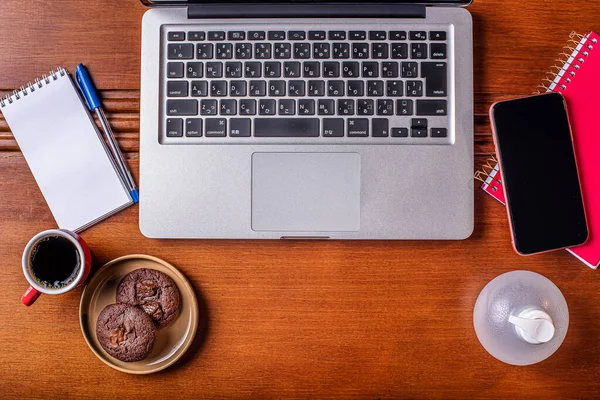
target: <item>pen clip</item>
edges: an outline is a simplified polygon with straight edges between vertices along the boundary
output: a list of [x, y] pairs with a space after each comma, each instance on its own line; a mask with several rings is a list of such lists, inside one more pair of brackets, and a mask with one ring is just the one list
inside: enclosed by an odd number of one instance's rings
[[92, 111], [97, 108], [101, 106], [101, 103], [99, 97], [89, 74], [83, 65], [84, 64], [79, 64], [76, 69], [75, 74], [75, 78], [77, 85], [83, 96], [90, 111]]

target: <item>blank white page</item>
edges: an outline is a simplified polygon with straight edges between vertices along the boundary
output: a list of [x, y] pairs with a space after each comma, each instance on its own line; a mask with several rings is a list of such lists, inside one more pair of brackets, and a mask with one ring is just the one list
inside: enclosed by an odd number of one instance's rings
[[56, 79], [49, 77], [49, 82], [41, 81], [42, 88], [34, 84], [35, 91], [26, 88], [27, 96], [20, 92], [20, 99], [11, 96], [12, 102], [4, 101], [5, 106], [0, 108], [59, 227], [75, 231], [80, 231], [132, 203], [131, 199], [115, 167], [113, 160], [109, 157], [106, 146], [94, 122], [68, 73], [63, 70], [63, 75], [56, 73]]

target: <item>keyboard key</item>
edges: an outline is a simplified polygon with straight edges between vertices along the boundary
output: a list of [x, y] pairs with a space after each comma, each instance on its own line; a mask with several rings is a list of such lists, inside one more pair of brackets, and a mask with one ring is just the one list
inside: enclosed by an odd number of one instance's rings
[[293, 99], [281, 99], [277, 101], [279, 102], [278, 109], [278, 114], [281, 115], [295, 115], [295, 100]]
[[427, 119], [423, 118], [415, 118], [411, 119], [411, 127], [414, 128], [419, 128], [419, 127], [423, 128], [427, 128], [428, 124], [428, 123]]
[[188, 33], [188, 40], [193, 41], [201, 41], [205, 40], [205, 33], [200, 31], [192, 31]]
[[308, 36], [309, 40], [325, 40], [326, 36], [325, 31], [309, 31], [309, 32]]
[[326, 59], [330, 58], [330, 44], [328, 43], [314, 43], [313, 46], [313, 58], [318, 59]]
[[346, 59], [350, 58], [350, 47], [349, 43], [334, 43], [333, 46], [333, 58], [336, 59]]
[[247, 89], [247, 85], [246, 81], [242, 80], [231, 80], [230, 83], [229, 95], [233, 97], [241, 97], [246, 96]]
[[419, 97], [423, 96], [423, 82], [419, 81], [407, 81], [406, 84], [406, 96], [413, 97]]
[[213, 57], [213, 44], [211, 43], [198, 43], [197, 46], [196, 58], [199, 59], [212, 59]]
[[394, 137], [408, 137], [408, 128], [392, 128], [391, 132], [391, 136]]
[[248, 59], [252, 58], [252, 44], [248, 43], [236, 43], [235, 46], [235, 58], [238, 59]]
[[308, 43], [295, 43], [294, 46], [294, 58], [297, 59], [307, 59], [311, 57], [310, 44]]
[[256, 59], [270, 59], [271, 57], [271, 43], [259, 43], [255, 44], [255, 49], [254, 53]]
[[344, 137], [344, 119], [340, 118], [323, 118], [322, 135], [324, 137]]
[[388, 115], [392, 116], [394, 113], [394, 107], [393, 100], [387, 99], [378, 99], [377, 102], [377, 115]]
[[225, 77], [230, 78], [238, 78], [242, 77], [242, 63], [240, 62], [226, 62], [225, 65]]
[[406, 116], [413, 115], [413, 100], [403, 99], [405, 100], [397, 100], [396, 103], [396, 115], [402, 116]]
[[383, 96], [384, 92], [384, 82], [382, 81], [376, 81], [371, 80], [367, 81], [367, 96], [370, 97], [379, 97]]
[[229, 122], [229, 137], [251, 137], [251, 122], [249, 118], [232, 118]]
[[225, 32], [221, 31], [212, 31], [208, 32], [208, 40], [213, 41], [221, 41], [225, 40]]
[[281, 77], [281, 63], [279, 62], [265, 62], [264, 65], [264, 77], [272, 78], [276, 78]]
[[340, 97], [344, 96], [344, 81], [338, 80], [330, 80], [327, 85], [328, 89], [327, 92], [329, 97]]
[[217, 43], [216, 46], [216, 58], [219, 59], [231, 59], [233, 56], [233, 45], [230, 43]]
[[369, 137], [369, 120], [366, 118], [349, 118], [347, 121], [347, 137]]
[[414, 59], [426, 59], [428, 56], [428, 48], [426, 43], [412, 43], [411, 46], [411, 58]]
[[352, 40], [365, 40], [366, 38], [366, 32], [364, 31], [350, 31], [349, 34], [349, 39]]
[[285, 40], [286, 36], [285, 32], [283, 31], [269, 31], [268, 34], [268, 39], [271, 40]]
[[339, 62], [324, 62], [323, 65], [323, 77], [330, 78], [336, 78], [340, 76], [340, 66]]
[[167, 97], [188, 97], [188, 81], [167, 81]]
[[335, 111], [334, 99], [319, 99], [318, 102], [318, 114], [321, 115], [334, 115]]
[[369, 34], [369, 39], [374, 41], [377, 40], [386, 40], [387, 36], [387, 33], [384, 31], [370, 31]]
[[346, 38], [346, 32], [344, 31], [329, 31], [328, 34], [328, 39], [331, 40], [345, 40]]
[[308, 78], [320, 77], [320, 63], [318, 62], [303, 62], [303, 77]]
[[342, 76], [346, 78], [358, 78], [360, 75], [360, 66], [358, 62], [350, 61], [346, 62], [342, 62]]
[[167, 65], [167, 76], [170, 78], [182, 78], [184, 75], [184, 63], [180, 62], [169, 62]]
[[379, 63], [375, 62], [362, 62], [362, 76], [365, 77], [378, 77], [379, 75]]
[[443, 137], [447, 137], [447, 129], [445, 128], [431, 128], [431, 137], [441, 138]]
[[292, 41], [305, 40], [306, 38], [306, 32], [304, 31], [292, 31], [288, 32], [288, 39]]
[[426, 88], [426, 96], [431, 97], [445, 97], [447, 94], [447, 64], [444, 62], [421, 62], [421, 77], [425, 78]]
[[206, 81], [192, 81], [191, 84], [191, 96], [198, 97], [204, 97], [208, 96], [208, 82]]
[[217, 113], [217, 100], [211, 99], [204, 99], [200, 101], [200, 114], [203, 115], [216, 115]]
[[244, 99], [240, 100], [240, 115], [256, 115], [256, 100], [252, 99]]
[[275, 43], [274, 46], [273, 51], [275, 60], [276, 59], [287, 59], [291, 58], [291, 44], [289, 43]]
[[187, 78], [202, 78], [203, 76], [203, 63], [201, 62], [188, 62], [187, 65]]
[[353, 43], [352, 46], [352, 58], [355, 59], [365, 59], [369, 58], [369, 44], [367, 43]]
[[168, 59], [192, 59], [194, 52], [194, 45], [190, 43], [182, 43], [178, 44], [168, 44]]
[[355, 111], [354, 104], [354, 100], [348, 99], [340, 99], [339, 101], [338, 99], [338, 104], [337, 115], [354, 115]]
[[256, 113], [256, 100], [252, 99], [241, 99], [240, 102], [239, 114], [242, 115], [255, 115]]
[[206, 77], [209, 78], [221, 78], [223, 75], [223, 64], [220, 62], [207, 62], [206, 65]]
[[244, 40], [245, 38], [245, 32], [243, 31], [229, 31], [227, 36], [228, 38], [228, 40], [235, 41]]
[[187, 120], [186, 118], [185, 131], [185, 136], [190, 137], [201, 137], [202, 135], [202, 119], [198, 118], [188, 118]]
[[410, 31], [409, 36], [411, 41], [412, 40], [426, 40], [427, 38], [427, 33], [424, 31]]
[[447, 100], [417, 100], [417, 110], [416, 114], [419, 116], [431, 116], [440, 115], [444, 116], [447, 115]]
[[371, 99], [361, 99], [357, 100], [357, 115], [374, 115], [374, 101]]
[[273, 80], [269, 82], [269, 96], [276, 97], [280, 97], [285, 96], [286, 92], [286, 81], [280, 80]]
[[401, 65], [401, 77], [406, 78], [414, 78], [418, 77], [418, 63], [416, 62], [402, 62]]
[[406, 31], [391, 31], [389, 34], [389, 39], [393, 41], [403, 41], [407, 39], [407, 35]]
[[372, 58], [375, 59], [387, 59], [389, 56], [389, 47], [387, 43], [373, 43], [372, 46]]
[[429, 37], [431, 41], [445, 41], [446, 39], [446, 32], [444, 31], [433, 31], [429, 32]]
[[259, 114], [262, 115], [275, 115], [276, 113], [276, 101], [273, 99], [263, 99], [259, 100]]
[[167, 115], [188, 115], [193, 116], [198, 114], [198, 101], [194, 99], [185, 99], [187, 100], [180, 99], [182, 100], [167, 100]]
[[225, 137], [227, 133], [227, 120], [224, 118], [205, 118], [205, 137]]
[[244, 76], [247, 78], [260, 78], [262, 75], [262, 64], [259, 62], [246, 62], [244, 65], [244, 69], [245, 71]]
[[353, 97], [360, 97], [364, 95], [364, 82], [359, 80], [354, 80], [352, 81], [348, 81], [347, 84], [347, 95]]
[[250, 31], [248, 34], [248, 39], [251, 40], [257, 41], [260, 40], [265, 40], [266, 36], [266, 33], [263, 31]]
[[391, 58], [394, 59], [407, 59], [408, 57], [408, 45], [405, 43], [392, 43], [391, 54]]
[[431, 43], [430, 47], [431, 55], [431, 59], [446, 59], [446, 44], [444, 43]]
[[399, 75], [399, 69], [398, 62], [382, 62], [381, 65], [381, 72], [382, 70], [381, 76], [387, 78], [397, 78]]
[[411, 131], [411, 137], [415, 137], [420, 138], [427, 137], [427, 129], [425, 128], [412, 128]]
[[166, 122], [166, 136], [169, 137], [179, 137], [183, 136], [183, 119], [179, 118], [168, 118]]
[[176, 32], [168, 32], [168, 40], [171, 41], [181, 41], [185, 40], [185, 32], [178, 31]]
[[219, 80], [221, 81], [211, 81], [210, 84], [210, 95], [214, 97], [223, 97], [227, 96], [227, 81], [223, 80]]
[[288, 81], [288, 95], [292, 97], [303, 97], [305, 94], [305, 82], [302, 80], [292, 80]]
[[315, 100], [311, 99], [301, 99], [299, 100], [298, 101], [298, 115], [314, 115], [315, 113]]
[[301, 67], [300, 62], [292, 61], [285, 61], [283, 69], [284, 77], [300, 77], [301, 75]]
[[319, 137], [319, 119], [315, 118], [255, 118], [255, 128], [254, 137]]
[[249, 82], [249, 95], [259, 97], [266, 96], [266, 81], [254, 81], [254, 80]]
[[325, 94], [325, 83], [324, 81], [316, 80], [311, 80], [309, 81], [308, 82], [308, 95], [311, 96], [324, 96]]
[[388, 137], [389, 135], [389, 126], [388, 119], [386, 118], [376, 118], [372, 119], [372, 128], [371, 133], [372, 137]]
[[386, 96], [391, 97], [402, 97], [403, 95], [403, 81], [397, 80], [390, 80], [386, 82]]

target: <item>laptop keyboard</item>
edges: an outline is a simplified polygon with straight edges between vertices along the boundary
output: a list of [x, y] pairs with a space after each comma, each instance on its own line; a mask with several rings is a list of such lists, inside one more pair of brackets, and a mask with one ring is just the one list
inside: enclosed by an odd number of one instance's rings
[[447, 29], [443, 26], [435, 30], [401, 29], [388, 30], [342, 29], [319, 30], [309, 29], [269, 30], [194, 29], [190, 26], [172, 26], [165, 29], [164, 53], [163, 128], [161, 144], [239, 143], [332, 143], [451, 144], [450, 121], [449, 43]]

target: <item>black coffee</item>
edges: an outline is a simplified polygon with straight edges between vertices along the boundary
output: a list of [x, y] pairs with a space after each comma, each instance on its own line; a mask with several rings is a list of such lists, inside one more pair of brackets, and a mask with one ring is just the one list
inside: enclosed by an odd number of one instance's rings
[[31, 270], [36, 280], [41, 286], [54, 289], [59, 289], [70, 284], [77, 277], [80, 266], [80, 258], [77, 249], [73, 243], [63, 237], [57, 236], [51, 236], [40, 240], [35, 246], [31, 254]]

